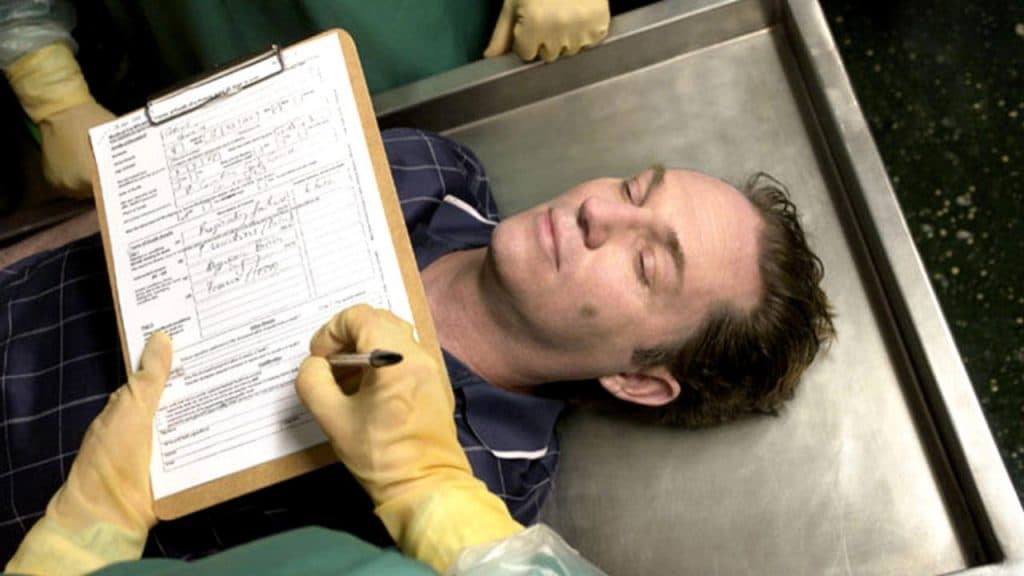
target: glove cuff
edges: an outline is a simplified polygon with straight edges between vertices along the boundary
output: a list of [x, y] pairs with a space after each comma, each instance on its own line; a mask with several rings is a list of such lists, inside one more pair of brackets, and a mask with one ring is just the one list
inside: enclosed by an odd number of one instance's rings
[[521, 531], [525, 528], [511, 517], [504, 503], [488, 491], [482, 482], [467, 474], [462, 478], [435, 478], [377, 506], [376, 513], [404, 553], [428, 564], [442, 574], [464, 548], [501, 540]]
[[58, 42], [41, 48], [18, 59], [4, 72], [24, 109], [33, 121], [37, 123], [59, 112], [93, 100], [86, 82], [72, 51], [66, 44]]
[[551, 567], [553, 573], [576, 576], [606, 576], [605, 573], [585, 559], [552, 529], [543, 523], [539, 523], [500, 541], [475, 546], [465, 549], [448, 568], [444, 576], [478, 576], [510, 573], [521, 574], [525, 573], [512, 567], [535, 567], [539, 572], [549, 573], [540, 566]]
[[68, 530], [47, 513], [30, 530], [5, 568], [5, 573], [40, 574], [62, 574], [69, 575], [86, 574], [111, 564], [140, 558], [144, 547], [147, 534], [136, 534], [117, 526], [105, 523], [94, 524], [83, 530]]

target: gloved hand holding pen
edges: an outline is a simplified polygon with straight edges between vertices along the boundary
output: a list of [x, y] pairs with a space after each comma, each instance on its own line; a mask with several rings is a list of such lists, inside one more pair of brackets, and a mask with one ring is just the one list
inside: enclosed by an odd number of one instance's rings
[[[299, 396], [323, 428], [338, 455], [372, 498], [378, 515], [403, 551], [443, 572], [463, 548], [474, 544], [496, 541], [523, 530], [523, 526], [511, 518], [503, 502], [473, 476], [467, 458], [457, 441], [453, 418], [454, 400], [442, 367], [413, 337], [413, 327], [389, 312], [359, 305], [340, 313], [317, 332], [311, 342], [311, 356], [301, 365], [296, 384]], [[381, 348], [402, 354], [402, 362], [392, 366], [363, 369], [358, 393], [350, 396], [343, 394], [324, 356], [337, 352], [368, 352]]]
[[[323, 428], [336, 453], [371, 496], [378, 515], [403, 552], [443, 573], [464, 576], [516, 576], [541, 573], [555, 575], [600, 576], [604, 573], [587, 561], [542, 523], [526, 529], [512, 518], [503, 502], [473, 476], [467, 458], [457, 441], [453, 418], [454, 398], [442, 367], [424, 346], [414, 341], [412, 326], [387, 311], [359, 304], [338, 314], [315, 334], [311, 343], [311, 356], [301, 365], [296, 384], [299, 396]], [[403, 355], [401, 363], [377, 368], [366, 368], [347, 377], [360, 380], [357, 393], [344, 395], [324, 356], [337, 353], [367, 353], [378, 348]], [[357, 388], [350, 382], [345, 389]]]

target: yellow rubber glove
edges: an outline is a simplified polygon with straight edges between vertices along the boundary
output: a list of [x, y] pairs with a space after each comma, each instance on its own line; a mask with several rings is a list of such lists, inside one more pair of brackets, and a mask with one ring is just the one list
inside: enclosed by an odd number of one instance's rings
[[[296, 382], [298, 394], [322, 427], [338, 455], [373, 499], [378, 515], [403, 552], [443, 572], [464, 547], [501, 540], [524, 529], [511, 518], [503, 502], [473, 476], [467, 458], [457, 441], [453, 417], [454, 399], [443, 368], [425, 348], [413, 340], [413, 327], [387, 311], [359, 304], [335, 316], [312, 337], [311, 356], [302, 363]], [[403, 354], [403, 361], [393, 366], [366, 369], [350, 377], [360, 378], [359, 391], [350, 396], [343, 394], [324, 356], [335, 351], [368, 353], [379, 348]]]
[[46, 179], [72, 197], [87, 198], [92, 197], [91, 176], [92, 157], [87, 134], [88, 129], [114, 118], [113, 114], [98, 104], [93, 98], [71, 49], [63, 43], [54, 43], [21, 57], [5, 71], [11, 85], [26, 112], [39, 126], [42, 140], [43, 168]]
[[143, 351], [140, 370], [130, 375], [127, 383], [113, 393], [103, 411], [90, 425], [65, 482], [49, 502], [45, 515], [31, 529], [6, 567], [8, 573], [60, 575], [84, 574], [115, 562], [137, 559], [141, 556], [149, 530], [155, 523], [149, 470], [153, 419], [171, 366], [172, 346], [168, 335], [159, 332], [152, 335]]
[[492, 57], [507, 53], [512, 47], [524, 61], [531, 61], [539, 55], [545, 62], [552, 62], [562, 55], [575, 55], [582, 49], [598, 43], [607, 35], [610, 19], [608, 0], [505, 0], [489, 44], [484, 53], [484, 57]]

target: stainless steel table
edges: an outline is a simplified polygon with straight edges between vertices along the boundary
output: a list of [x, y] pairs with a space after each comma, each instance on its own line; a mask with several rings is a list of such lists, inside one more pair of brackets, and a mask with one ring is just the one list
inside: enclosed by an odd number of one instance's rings
[[826, 269], [826, 289], [836, 307], [839, 340], [807, 373], [794, 401], [777, 417], [758, 417], [702, 431], [642, 426], [611, 416], [576, 412], [561, 425], [562, 465], [545, 518], [583, 553], [612, 574], [939, 574], [961, 571], [971, 575], [1024, 573], [1024, 518], [907, 228], [819, 7], [812, 0], [680, 0], [663, 2], [617, 17], [605, 44], [553, 65], [522, 65], [514, 56], [479, 62], [374, 98], [382, 126], [409, 125], [444, 132], [472, 147], [486, 164], [501, 208], [507, 215], [554, 195], [576, 182], [601, 175], [629, 175], [654, 162], [702, 170], [738, 184], [755, 171], [766, 170], [788, 185]]

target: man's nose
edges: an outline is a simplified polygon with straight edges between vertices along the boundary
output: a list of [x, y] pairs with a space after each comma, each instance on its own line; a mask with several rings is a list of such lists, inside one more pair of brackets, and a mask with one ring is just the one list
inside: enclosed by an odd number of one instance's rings
[[633, 231], [643, 226], [647, 218], [641, 207], [597, 197], [590, 197], [581, 204], [577, 217], [578, 225], [580, 226], [586, 247], [590, 249], [596, 249], [621, 233]]

